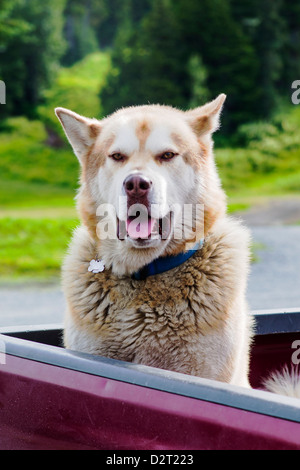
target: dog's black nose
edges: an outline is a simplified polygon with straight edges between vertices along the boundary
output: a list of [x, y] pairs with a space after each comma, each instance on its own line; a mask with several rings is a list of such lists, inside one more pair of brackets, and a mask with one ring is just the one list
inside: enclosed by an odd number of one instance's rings
[[149, 192], [151, 188], [152, 184], [151, 180], [144, 176], [140, 174], [136, 174], [132, 175], [129, 175], [124, 181], [124, 188], [127, 195], [128, 196], [141, 197], [146, 196]]

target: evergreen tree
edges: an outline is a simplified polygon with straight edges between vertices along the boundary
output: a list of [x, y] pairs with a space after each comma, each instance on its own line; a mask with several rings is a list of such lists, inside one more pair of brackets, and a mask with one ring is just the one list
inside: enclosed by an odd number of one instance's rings
[[177, 16], [180, 20], [182, 39], [186, 49], [186, 56], [189, 57], [194, 54], [199, 54], [202, 58], [203, 62], [208, 74], [207, 86], [212, 96], [224, 92], [229, 96], [226, 105], [227, 115], [223, 127], [231, 128], [257, 115], [257, 106], [260, 98], [259, 91], [256, 86], [257, 82], [259, 64], [251, 41], [233, 16], [230, 1], [226, 0], [202, 0], [198, 2], [191, 0], [178, 0], [174, 3]]
[[19, 0], [0, 0], [0, 53], [5, 50], [10, 41], [16, 36], [21, 34], [25, 34], [31, 30], [31, 26], [27, 22], [20, 18], [14, 18], [12, 13], [16, 7], [19, 3]]
[[291, 87], [291, 83], [295, 80], [299, 79], [300, 75], [300, 3], [294, 0], [285, 0], [282, 5], [280, 13], [285, 23], [284, 37], [281, 55], [283, 63], [282, 67], [282, 71], [279, 83], [279, 90], [284, 97], [285, 101], [290, 99]]
[[281, 15], [282, 0], [265, 0], [259, 3], [258, 13], [260, 22], [257, 30], [256, 41], [256, 49], [260, 62], [260, 71], [258, 85], [261, 90], [261, 96], [259, 108], [264, 117], [269, 117], [276, 108], [278, 93], [278, 85], [283, 69], [283, 58], [282, 54], [283, 50], [285, 25], [284, 20]]
[[260, 0], [242, 0], [244, 1], [236, 0], [230, 0], [230, 5], [232, 13], [234, 20], [238, 22], [242, 28], [250, 34], [251, 34], [253, 28], [257, 26], [259, 22], [258, 17], [258, 11]]
[[188, 70], [191, 84], [190, 89], [190, 100], [188, 104], [190, 108], [195, 108], [207, 102], [212, 98], [207, 86], [207, 80], [208, 76], [207, 71], [200, 56], [198, 55], [194, 55], [190, 57], [188, 64]]
[[109, 114], [115, 110], [123, 106], [128, 106], [141, 103], [141, 97], [139, 97], [139, 88], [141, 72], [143, 65], [143, 58], [138, 45], [140, 27], [132, 28], [132, 20], [130, 14], [130, 9], [127, 1], [121, 9], [123, 19], [114, 43], [111, 59], [112, 63], [112, 67], [106, 81], [106, 86], [102, 89], [100, 94], [101, 104], [104, 114]]
[[129, 14], [132, 28], [137, 27], [142, 19], [150, 9], [152, 4], [152, 0], [126, 0], [124, 3], [124, 0], [91, 0], [92, 6], [91, 26], [93, 27], [97, 37], [99, 46], [102, 48], [112, 47], [114, 44], [116, 39], [119, 35], [119, 31], [123, 28], [123, 24]]
[[[68, 0], [64, 14], [65, 18], [64, 35], [67, 42], [67, 47], [62, 62], [64, 65], [69, 66], [85, 57], [89, 53], [93, 52], [99, 48], [98, 41], [95, 30], [95, 17], [101, 17], [101, 7], [104, 7], [102, 1], [88, 0]], [[98, 16], [94, 14], [98, 12]]]
[[169, 0], [153, 0], [152, 9], [139, 24], [133, 27], [132, 18], [130, 9], [123, 13], [123, 26], [116, 41], [113, 53], [113, 69], [107, 81], [107, 85], [101, 94], [102, 105], [106, 113], [110, 113], [118, 107], [149, 103], [162, 103], [177, 106], [184, 106], [188, 100], [185, 91], [185, 82], [187, 75], [180, 38], [178, 31], [178, 25]]
[[7, 103], [3, 110], [4, 114], [25, 115], [31, 117], [35, 116], [35, 109], [42, 98], [43, 91], [51, 82], [55, 74], [59, 59], [63, 51], [64, 43], [62, 37], [63, 17], [62, 15], [66, 0], [49, 0], [42, 2], [38, 0], [17, 0], [10, 9], [6, 21], [11, 24], [16, 22], [27, 26], [19, 28], [16, 34], [11, 35], [0, 51], [0, 77], [5, 81], [7, 89]]
[[179, 25], [173, 11], [173, 7], [170, 0], [153, 0], [153, 4], [151, 12], [145, 17], [142, 23], [141, 40], [141, 45], [145, 58], [145, 62], [143, 70], [143, 86], [146, 93], [145, 98], [151, 102], [157, 102], [182, 107], [186, 105], [188, 95], [185, 92], [185, 85], [187, 78], [186, 62], [183, 53], [181, 38], [179, 31]]

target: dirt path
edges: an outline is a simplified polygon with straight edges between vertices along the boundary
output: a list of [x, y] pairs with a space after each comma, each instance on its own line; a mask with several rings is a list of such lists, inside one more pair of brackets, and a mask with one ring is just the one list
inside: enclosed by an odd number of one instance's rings
[[267, 199], [253, 206], [250, 210], [242, 212], [238, 212], [234, 215], [241, 217], [248, 226], [266, 226], [300, 224], [300, 197], [294, 197], [277, 198]]
[[35, 325], [51, 323], [61, 323], [63, 319], [65, 307], [65, 303], [61, 289], [59, 284], [48, 285], [26, 284], [12, 285], [0, 285], [0, 326], [25, 325]]
[[248, 301], [251, 310], [270, 309], [300, 308], [300, 197], [288, 197], [280, 199], [275, 198], [254, 206], [248, 211], [238, 213], [234, 215], [240, 218], [251, 230], [254, 244], [259, 247], [255, 252], [258, 259], [251, 267], [248, 285]]
[[256, 251], [256, 256], [259, 260], [252, 264], [249, 277], [247, 298], [251, 310], [270, 309], [275, 309], [300, 308], [300, 225], [279, 225], [277, 226], [255, 226], [251, 227], [252, 236], [254, 241], [259, 247]]

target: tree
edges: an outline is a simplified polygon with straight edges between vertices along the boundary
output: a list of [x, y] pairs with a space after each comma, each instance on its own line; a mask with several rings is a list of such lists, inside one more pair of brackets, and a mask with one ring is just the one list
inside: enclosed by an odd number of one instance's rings
[[42, 99], [43, 91], [51, 82], [55, 75], [59, 59], [64, 49], [64, 42], [62, 37], [64, 0], [49, 0], [42, 2], [38, 0], [17, 0], [12, 3], [7, 11], [6, 24], [17, 24], [18, 28], [14, 30], [13, 34], [6, 35], [6, 39], [0, 51], [0, 74], [7, 87], [7, 104], [2, 110], [7, 114], [34, 116], [36, 107]]
[[183, 54], [183, 50], [178, 22], [173, 10], [173, 6], [171, 0], [153, 0], [153, 5], [151, 11], [144, 19], [142, 23], [141, 44], [145, 59], [145, 63], [143, 71], [144, 77], [143, 84], [147, 99], [153, 103], [157, 102], [182, 107], [186, 105], [188, 96], [185, 92], [185, 86], [187, 79], [187, 71], [185, 58]]
[[184, 84], [187, 79], [187, 73], [180, 38], [178, 25], [170, 0], [153, 0], [152, 7], [148, 14], [133, 29], [132, 24], [132, 18], [130, 10], [126, 12], [121, 29], [116, 41], [112, 57], [113, 69], [107, 81], [107, 85], [101, 94], [102, 106], [108, 114], [118, 107], [149, 103], [160, 103], [183, 107], [187, 101]]
[[15, 19], [12, 15], [12, 12], [19, 3], [19, 0], [0, 0], [0, 51], [5, 49], [12, 38], [18, 35], [23, 34], [30, 31], [31, 29], [30, 25], [27, 22], [20, 18]]
[[281, 74], [279, 82], [279, 90], [285, 98], [290, 98], [291, 88], [291, 83], [300, 77], [300, 3], [293, 0], [285, 0], [281, 7], [280, 13], [282, 18], [285, 22], [285, 33], [281, 51], [282, 65]]
[[67, 42], [67, 47], [64, 55], [62, 59], [62, 63], [67, 66], [73, 65], [75, 62], [80, 60], [88, 54], [98, 49], [99, 45], [94, 26], [98, 24], [94, 18], [101, 19], [102, 7], [104, 10], [104, 4], [102, 1], [88, 0], [68, 0], [64, 14], [65, 18], [64, 32], [64, 36]]
[[201, 57], [197, 54], [190, 57], [188, 64], [188, 70], [191, 81], [189, 107], [194, 108], [199, 106], [207, 102], [212, 98], [207, 86], [208, 73], [204, 65]]
[[[95, 13], [94, 18], [96, 18], [94, 25], [100, 47], [110, 47], [114, 45], [115, 41], [119, 35], [119, 31], [124, 27], [124, 20], [127, 21], [130, 17], [130, 24], [132, 28], [138, 27], [141, 21], [151, 8], [152, 0], [126, 0], [126, 2], [123, 0], [102, 0], [102, 2], [97, 1], [98, 7], [98, 15], [94, 8]], [[101, 12], [99, 10], [99, 5], [102, 3]]]
[[284, 41], [285, 22], [281, 15], [282, 0], [265, 0], [259, 3], [258, 13], [259, 15], [259, 25], [257, 29], [256, 40], [256, 49], [260, 62], [260, 70], [258, 84], [261, 90], [260, 110], [263, 117], [267, 117], [271, 115], [275, 109], [277, 104], [278, 90], [278, 85], [283, 69], [283, 60], [282, 56]]
[[256, 116], [259, 99], [259, 91], [256, 86], [258, 75], [259, 63], [252, 43], [239, 24], [234, 18], [229, 0], [202, 0], [198, 2], [191, 0], [177, 0], [174, 4], [176, 13], [181, 29], [182, 41], [185, 46], [185, 54], [187, 58], [195, 54], [199, 54], [207, 71], [207, 86], [212, 96], [224, 92], [229, 96], [226, 105], [227, 113], [224, 128], [233, 129], [237, 125]]

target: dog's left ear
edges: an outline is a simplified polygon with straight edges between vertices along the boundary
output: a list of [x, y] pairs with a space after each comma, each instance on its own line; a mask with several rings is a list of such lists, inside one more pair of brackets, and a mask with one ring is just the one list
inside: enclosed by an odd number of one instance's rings
[[74, 112], [64, 108], [56, 108], [55, 112], [63, 127], [67, 137], [81, 165], [87, 152], [95, 142], [97, 137], [100, 133], [101, 129], [101, 125], [99, 121], [83, 117]]
[[188, 122], [198, 137], [199, 136], [213, 133], [219, 128], [220, 124], [220, 117], [224, 102], [225, 102], [226, 96], [225, 94], [220, 94], [216, 99], [202, 106], [186, 112], [186, 115]]

